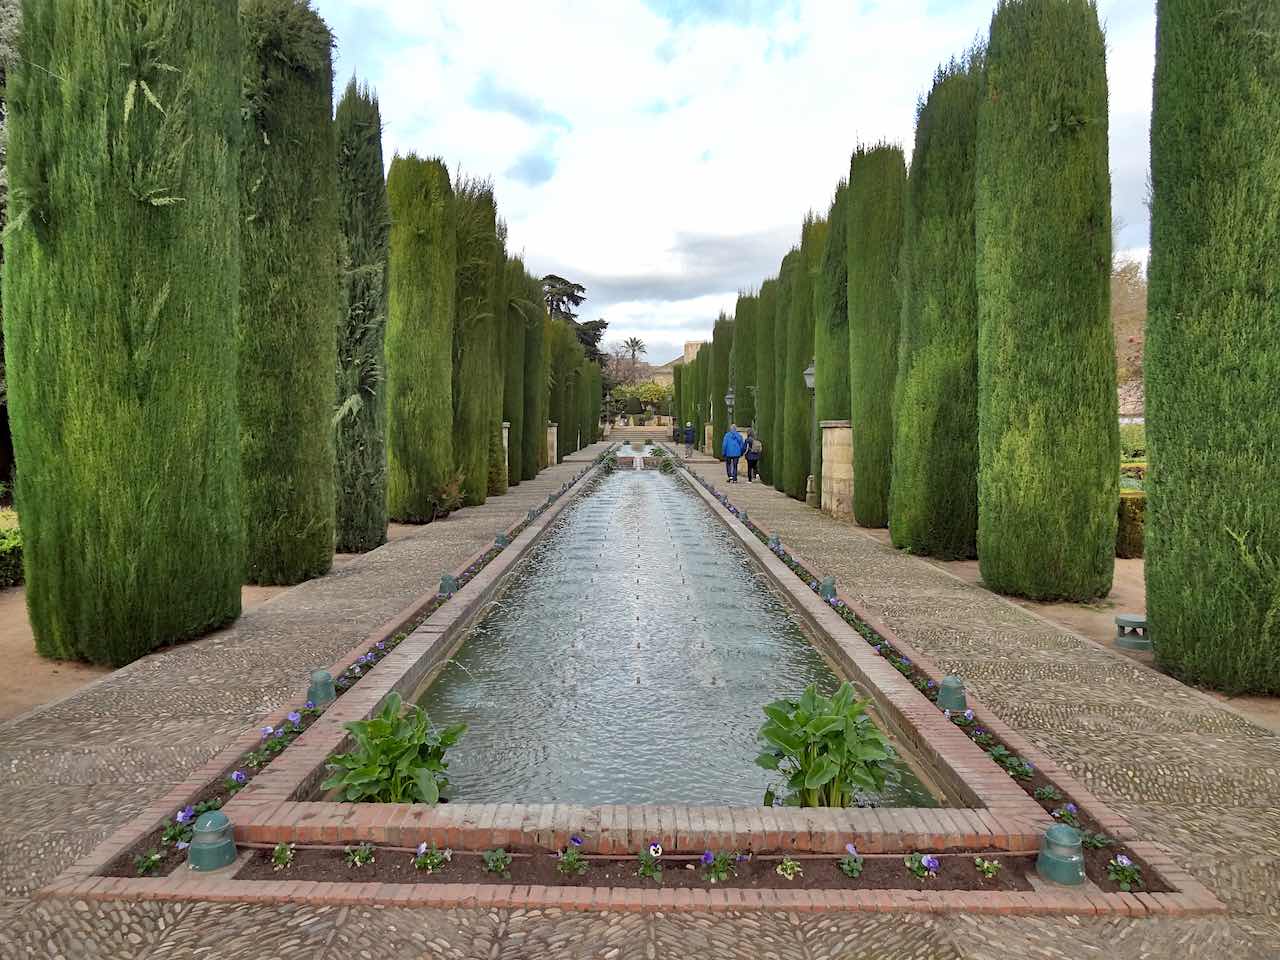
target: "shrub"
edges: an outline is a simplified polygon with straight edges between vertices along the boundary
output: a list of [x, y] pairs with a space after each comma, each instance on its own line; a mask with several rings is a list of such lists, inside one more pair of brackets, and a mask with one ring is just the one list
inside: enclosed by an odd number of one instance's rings
[[381, 711], [368, 720], [349, 722], [343, 725], [355, 741], [352, 752], [330, 756], [327, 766], [333, 773], [322, 785], [323, 790], [337, 789], [345, 802], [436, 803], [448, 785], [445, 751], [456, 744], [466, 729], [466, 724], [456, 724], [440, 730], [434, 727], [426, 713], [412, 704], [403, 713], [400, 694], [393, 692], [388, 697]]
[[490, 453], [490, 391], [492, 387], [492, 342], [490, 316], [497, 238], [496, 210], [491, 183], [468, 178], [456, 186], [454, 204], [456, 229], [455, 314], [453, 332], [453, 446], [455, 466], [464, 474], [464, 496], [467, 506], [484, 503], [488, 488]]
[[339, 330], [337, 360], [337, 412], [335, 416], [336, 484], [336, 547], [339, 552], [366, 552], [385, 542], [387, 521], [386, 397], [384, 391], [384, 346], [386, 319], [389, 215], [381, 146], [382, 128], [378, 100], [367, 87], [361, 88], [352, 77], [337, 108], [339, 218], [345, 253], [342, 274], [345, 311]]
[[856, 150], [851, 159], [848, 193], [848, 288], [851, 412], [854, 468], [853, 512], [856, 523], [866, 527], [888, 526], [891, 474], [893, 401], [901, 310], [896, 280], [902, 231], [903, 199], [906, 177], [904, 155], [898, 146], [880, 145]]
[[1087, 600], [1107, 594], [1113, 578], [1119, 448], [1114, 344], [1109, 315], [1111, 244], [1105, 44], [1092, 0], [1002, 0], [991, 23], [985, 86], [979, 110], [975, 206], [979, 321], [979, 555], [983, 580], [994, 590], [1039, 599]]
[[816, 265], [814, 355], [815, 359], [817, 420], [850, 420], [850, 402], [848, 341], [847, 182], [842, 180], [838, 186], [828, 214], [828, 228], [823, 249]]
[[495, 258], [492, 269], [488, 311], [483, 319], [484, 341], [490, 345], [487, 355], [488, 387], [485, 392], [487, 429], [489, 438], [487, 474], [487, 495], [498, 496], [506, 492], [508, 484], [508, 472], [502, 439], [502, 423], [504, 419], [506, 370], [508, 346], [506, 341], [508, 301], [506, 290], [507, 279], [506, 230], [505, 224], [499, 221], [496, 226], [497, 231], [493, 252]]
[[721, 442], [728, 429], [729, 424], [725, 398], [729, 385], [730, 365], [730, 355], [732, 350], [734, 333], [734, 321], [722, 312], [713, 327], [713, 340], [711, 346], [711, 372], [710, 395], [714, 410], [712, 424], [713, 455], [721, 459]]
[[976, 55], [963, 63], [954, 62], [939, 70], [930, 93], [918, 112], [915, 147], [905, 197], [901, 268], [902, 309], [896, 387], [890, 528], [894, 544], [911, 552], [951, 559], [975, 556], [978, 517], [977, 488], [977, 291], [975, 286], [973, 180], [982, 61]]
[[[4, 293], [9, 415], [18, 465], [16, 500], [22, 519], [28, 610], [38, 653], [120, 666], [160, 646], [204, 633], [234, 619], [240, 611], [243, 557], [235, 350], [241, 264], [239, 182], [240, 77], [236, 71], [241, 45], [234, 5], [201, 0], [98, 4], [90, 16], [81, 0], [27, 2], [7, 85], [10, 206], [5, 246]], [[333, 314], [329, 314], [329, 346], [321, 363], [325, 432], [332, 401]], [[331, 260], [307, 282], [337, 284]]]
[[23, 569], [22, 535], [20, 528], [15, 527], [0, 530], [0, 588], [14, 586], [23, 583], [24, 576]]
[[787, 323], [786, 371], [781, 386], [785, 393], [785, 421], [781, 446], [785, 447], [784, 462], [785, 469], [784, 482], [785, 492], [794, 499], [805, 500], [807, 479], [812, 474], [820, 490], [820, 468], [814, 456], [813, 433], [814, 399], [805, 382], [804, 371], [814, 360], [814, 289], [820, 271], [828, 227], [826, 220], [809, 215], [802, 230], [802, 240], [793, 278]]
[[340, 312], [337, 261], [339, 246], [335, 133], [332, 118], [332, 34], [306, 0], [244, 0], [241, 4], [247, 117], [240, 178], [243, 261], [241, 280], [239, 395], [241, 451], [248, 581], [290, 585], [328, 571], [335, 543], [335, 461], [332, 431], [336, 334]]
[[763, 482], [772, 484], [774, 475], [773, 458], [773, 442], [776, 432], [775, 410], [776, 406], [775, 368], [777, 344], [775, 333], [775, 316], [777, 311], [778, 279], [765, 280], [761, 287], [755, 314], [755, 343], [757, 396], [756, 401], [756, 414], [759, 436], [764, 447], [764, 455], [760, 461], [759, 468]]
[[788, 433], [790, 421], [789, 405], [794, 406], [796, 399], [791, 397], [788, 389], [790, 335], [794, 290], [801, 267], [801, 250], [796, 246], [782, 260], [779, 273], [777, 301], [774, 318], [774, 348], [775, 352], [773, 394], [774, 403], [772, 443], [770, 449], [766, 449], [766, 456], [772, 455], [772, 484], [778, 491], [787, 492], [788, 456], [792, 454]]
[[526, 359], [525, 355], [526, 317], [531, 311], [525, 300], [528, 294], [527, 275], [523, 262], [517, 257], [507, 260], [505, 289], [507, 298], [507, 312], [505, 328], [502, 336], [504, 359], [503, 419], [509, 423], [507, 443], [508, 484], [517, 485], [522, 478], [526, 400], [525, 391]]
[[735, 310], [730, 378], [735, 394], [734, 420], [742, 427], [744, 432], [756, 423], [755, 393], [758, 388], [755, 351], [757, 298], [751, 295], [739, 294]]
[[1132, 424], [1119, 424], [1119, 430], [1122, 461], [1128, 461], [1145, 460], [1147, 456], [1146, 432], [1144, 423], [1134, 423]]
[[1157, 2], [1157, 44], [1152, 135], [1152, 240], [1146, 362], [1150, 516], [1146, 556], [1148, 616], [1157, 658], [1163, 667], [1185, 680], [1231, 693], [1280, 694], [1280, 385], [1280, 215], [1280, 175], [1280, 71], [1277, 66], [1280, 8], [1271, 0], [1248, 0], [1227, 4], [1203, 0]]
[[386, 342], [387, 392], [389, 408], [388, 453], [388, 500], [390, 517], [402, 522], [425, 523], [449, 512], [441, 497], [456, 474], [453, 455], [453, 339], [456, 256], [452, 190], [447, 169], [440, 159], [423, 159], [411, 154], [393, 157], [387, 183], [392, 221], [389, 245], [390, 277]]
[[524, 392], [524, 422], [521, 463], [522, 479], [533, 479], [542, 467], [546, 453], [546, 433], [548, 414], [548, 376], [546, 332], [548, 320], [541, 282], [536, 278], [526, 274], [522, 298], [514, 304], [523, 321], [525, 340], [523, 388]]

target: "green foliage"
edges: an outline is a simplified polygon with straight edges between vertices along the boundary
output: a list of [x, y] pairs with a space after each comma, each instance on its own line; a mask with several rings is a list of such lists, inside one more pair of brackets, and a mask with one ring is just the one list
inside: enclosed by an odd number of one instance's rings
[[1115, 556], [1122, 558], [1140, 558], [1144, 556], [1145, 536], [1146, 495], [1142, 490], [1136, 491], [1122, 491], [1119, 500], [1119, 506]]
[[489, 310], [484, 320], [484, 340], [489, 346], [487, 357], [488, 373], [488, 388], [485, 394], [487, 412], [486, 419], [489, 438], [487, 473], [487, 495], [498, 496], [506, 492], [508, 484], [508, 471], [502, 439], [502, 423], [504, 419], [505, 387], [507, 356], [505, 334], [507, 329], [509, 304], [506, 292], [506, 225], [498, 221], [489, 300]]
[[673, 379], [671, 407], [673, 417], [683, 430], [683, 425], [686, 421], [684, 415], [684, 401], [682, 394], [685, 367], [683, 363], [678, 363], [673, 366]]
[[352, 752], [330, 756], [327, 765], [333, 774], [321, 785], [324, 790], [337, 789], [345, 802], [436, 803], [448, 785], [445, 751], [456, 744], [466, 729], [466, 724], [455, 724], [440, 730], [434, 727], [426, 713], [415, 705], [409, 705], [403, 712], [400, 694], [393, 692], [388, 697], [381, 711], [369, 720], [347, 722], [344, 726], [356, 743]]
[[582, 374], [585, 352], [571, 325], [563, 320], [553, 320], [550, 327], [550, 419], [558, 424], [557, 448], [558, 462], [578, 449], [577, 440], [581, 418], [578, 400], [579, 379]]
[[983, 580], [994, 590], [1041, 599], [1087, 600], [1107, 594], [1113, 575], [1119, 447], [1114, 343], [1109, 313], [1111, 242], [1105, 43], [1092, 0], [1003, 0], [992, 20], [978, 130], [975, 207], [979, 325], [979, 555]]
[[813, 474], [816, 488], [820, 490], [820, 464], [814, 454], [814, 397], [806, 385], [804, 372], [815, 359], [815, 290], [819, 282], [828, 229], [827, 221], [810, 215], [804, 223], [799, 257], [796, 263], [789, 303], [786, 379], [782, 382], [785, 398], [785, 416], [781, 446], [785, 448], [784, 459], [784, 485], [786, 493], [796, 499], [805, 500], [808, 477]]
[[978, 446], [977, 439], [977, 344], [978, 338], [973, 185], [982, 60], [977, 54], [962, 63], [953, 62], [939, 70], [930, 93], [918, 112], [915, 147], [905, 194], [900, 283], [902, 300], [897, 369], [889, 526], [894, 544], [911, 552], [949, 559], [968, 558], [976, 555]]
[[710, 392], [713, 405], [713, 452], [717, 457], [721, 457], [721, 442], [728, 429], [729, 421], [725, 400], [730, 380], [730, 364], [734, 334], [734, 321], [721, 312], [713, 328], [711, 381]]
[[468, 178], [456, 186], [454, 203], [456, 230], [456, 283], [453, 337], [453, 438], [454, 464], [463, 475], [464, 502], [469, 506], [484, 503], [488, 490], [491, 436], [492, 342], [492, 298], [498, 240], [496, 210], [491, 183]]
[[341, 552], [366, 552], [385, 542], [387, 521], [386, 403], [383, 364], [386, 321], [389, 215], [381, 146], [382, 125], [377, 97], [366, 87], [361, 88], [352, 77], [338, 105], [335, 117], [338, 167], [339, 222], [344, 245], [342, 284], [346, 314], [339, 328], [336, 375], [337, 403], [335, 418], [336, 478], [336, 549]]
[[1147, 454], [1147, 445], [1145, 427], [1145, 423], [1135, 423], [1127, 424], [1121, 423], [1119, 428], [1121, 455], [1122, 462], [1127, 461], [1145, 461]]
[[864, 866], [864, 858], [856, 854], [856, 852], [852, 852], [839, 859], [837, 864], [838, 868], [844, 875], [850, 879], [856, 879], [860, 876]]
[[14, 527], [0, 530], [0, 588], [13, 586], [23, 583], [23, 559], [22, 536], [20, 528]]
[[521, 478], [525, 480], [533, 479], [542, 467], [545, 453], [548, 412], [548, 378], [546, 328], [548, 321], [540, 280], [527, 275], [524, 281], [523, 296], [513, 304], [523, 320], [525, 341], [523, 390], [524, 394], [524, 426], [521, 439]]
[[993, 859], [988, 859], [980, 857], [974, 857], [975, 870], [986, 879], [995, 879], [998, 875], [1002, 866], [1000, 862]]
[[763, 708], [768, 719], [758, 733], [764, 750], [756, 759], [757, 766], [778, 771], [786, 778], [786, 805], [810, 807], [845, 807], [855, 802], [857, 789], [880, 792], [895, 774], [891, 766], [892, 753], [883, 735], [865, 712], [868, 700], [856, 700], [853, 687], [845, 681], [831, 698], [820, 695], [815, 685], [808, 686], [799, 700], [778, 700]]
[[795, 859], [785, 855], [780, 862], [776, 865], [775, 870], [778, 875], [789, 881], [793, 881], [798, 877], [803, 875], [802, 865]]
[[1032, 768], [1026, 761], [1002, 746], [995, 746], [986, 751], [989, 757], [1005, 770], [1010, 776], [1017, 780], [1029, 780], [1032, 776]]
[[901, 305], [897, 277], [901, 242], [906, 172], [901, 148], [884, 144], [856, 149], [851, 159], [847, 204], [849, 355], [854, 476], [853, 507], [855, 522], [866, 527], [888, 526], [893, 436], [893, 398], [896, 375]]
[[556, 869], [559, 873], [569, 876], [580, 876], [586, 873], [589, 866], [588, 861], [577, 846], [571, 845], [558, 854], [556, 865]]
[[512, 861], [512, 855], [501, 848], [484, 852], [482, 856], [485, 872], [493, 873], [505, 879], [510, 879], [509, 867]]
[[[18, 467], [16, 502], [21, 515], [28, 611], [38, 653], [120, 666], [157, 648], [219, 627], [238, 616], [243, 570], [235, 344], [241, 261], [239, 223], [239, 82], [240, 36], [234, 7], [208, 0], [157, 0], [144, 4], [96, 4], [90, 14], [82, 0], [29, 0], [7, 81], [10, 201], [3, 288], [9, 415]], [[324, 364], [325, 410], [331, 402], [331, 342]]]
[[328, 571], [335, 542], [334, 366], [340, 311], [336, 142], [332, 113], [331, 34], [306, 0], [241, 0], [241, 23], [246, 42], [243, 61], [246, 122], [240, 179], [243, 258], [239, 334], [239, 405], [247, 580], [254, 583], [292, 584]]
[[438, 849], [433, 843], [429, 846], [424, 842], [417, 848], [413, 861], [415, 869], [426, 874], [432, 874], [442, 870], [452, 859], [452, 848]]
[[375, 862], [376, 849], [372, 844], [367, 842], [354, 847], [344, 847], [344, 859], [348, 866], [355, 867], [361, 867]]
[[659, 844], [654, 843], [643, 849], [637, 854], [638, 864], [636, 875], [647, 879], [651, 879], [658, 884], [662, 883], [663, 866], [661, 862], [662, 849]]
[[1120, 890], [1126, 893], [1144, 888], [1144, 883], [1140, 868], [1129, 858], [1123, 854], [1119, 854], [1110, 860], [1107, 866], [1108, 878], [1117, 884]]
[[1152, 132], [1152, 238], [1145, 374], [1150, 469], [1146, 559], [1148, 620], [1159, 664], [1182, 679], [1230, 693], [1280, 694], [1280, 373], [1280, 55], [1280, 7], [1271, 0], [1209, 1], [1157, 2], [1157, 45]]
[[652, 381], [646, 381], [641, 383], [620, 385], [611, 390], [615, 401], [625, 401], [633, 398], [637, 400], [641, 406], [652, 405], [659, 409], [669, 407], [672, 402], [672, 393], [671, 389], [662, 384]]
[[295, 845], [291, 843], [282, 842], [277, 843], [273, 848], [271, 858], [273, 866], [273, 871], [278, 872], [291, 866], [295, 858]]
[[775, 334], [775, 317], [777, 310], [779, 282], [775, 277], [762, 283], [756, 310], [755, 329], [756, 381], [758, 388], [756, 400], [758, 433], [764, 446], [764, 455], [759, 463], [761, 477], [764, 483], [772, 483], [774, 475], [772, 450], [776, 429], [775, 411], [776, 403], [775, 364], [777, 345]]
[[506, 321], [501, 344], [504, 362], [503, 419], [509, 423], [507, 443], [508, 485], [517, 485], [522, 478], [526, 400], [524, 383], [526, 360], [525, 356], [526, 316], [532, 312], [526, 300], [528, 293], [528, 274], [521, 259], [513, 258], [507, 261], [505, 288], [507, 299]]
[[755, 351], [757, 296], [740, 294], [736, 303], [730, 366], [730, 381], [735, 393], [734, 419], [740, 426], [745, 437], [746, 430], [756, 424], [755, 392], [752, 388], [758, 388]]
[[388, 444], [388, 501], [390, 516], [400, 522], [425, 523], [445, 514], [453, 505], [444, 501], [444, 493], [457, 477], [453, 455], [453, 360], [456, 253], [452, 190], [446, 166], [438, 159], [422, 159], [412, 154], [393, 158], [387, 182], [391, 216], [389, 259], [390, 263], [386, 352], [389, 417]]
[[791, 449], [791, 442], [788, 438], [788, 379], [791, 308], [796, 277], [801, 268], [801, 252], [798, 247], [792, 249], [783, 259], [780, 266], [777, 301], [774, 319], [774, 399], [772, 449], [772, 483], [776, 490], [786, 492], [787, 456]]
[[819, 271], [814, 295], [815, 325], [815, 399], [818, 420], [849, 420], [851, 415], [849, 377], [848, 334], [847, 184], [843, 179], [838, 186], [827, 217], [828, 228], [818, 267]]
[[710, 884], [722, 883], [737, 876], [736, 867], [738, 856], [736, 852], [715, 852], [707, 851], [703, 856], [702, 861], [703, 865], [702, 878]]

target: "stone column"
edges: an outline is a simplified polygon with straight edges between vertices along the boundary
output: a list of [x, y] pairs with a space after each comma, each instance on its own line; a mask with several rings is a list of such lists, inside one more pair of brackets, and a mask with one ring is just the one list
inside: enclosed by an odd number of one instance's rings
[[713, 446], [713, 438], [712, 434], [713, 428], [712, 424], [708, 423], [704, 425], [704, 437], [705, 443], [704, 450], [707, 456], [715, 457], [716, 453]]
[[822, 440], [821, 497], [821, 510], [838, 519], [852, 521], [853, 470], [852, 437], [850, 420], [830, 420], [820, 422]]
[[502, 421], [502, 440], [504, 451], [504, 465], [509, 474], [510, 470], [509, 459], [509, 437], [510, 421]]
[[556, 422], [548, 421], [547, 432], [547, 445], [549, 465], [554, 466], [557, 462], [557, 449], [558, 425]]

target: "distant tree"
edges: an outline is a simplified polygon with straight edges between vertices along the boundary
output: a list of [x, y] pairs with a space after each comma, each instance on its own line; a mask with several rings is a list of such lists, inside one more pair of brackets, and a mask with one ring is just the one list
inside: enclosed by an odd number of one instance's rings
[[643, 341], [637, 337], [631, 337], [624, 341], [624, 346], [630, 358], [633, 377], [635, 376], [638, 356], [647, 352], [647, 349]]
[[549, 315], [566, 323], [575, 334], [588, 359], [604, 368], [608, 359], [600, 348], [600, 342], [609, 323], [603, 319], [582, 323], [577, 320], [577, 309], [586, 299], [586, 291], [583, 286], [551, 273], [542, 277], [543, 294]]

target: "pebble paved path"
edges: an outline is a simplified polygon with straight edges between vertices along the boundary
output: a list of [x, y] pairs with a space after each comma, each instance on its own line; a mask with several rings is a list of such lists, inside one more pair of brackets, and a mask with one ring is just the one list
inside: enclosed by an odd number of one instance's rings
[[[1048, 626], [1024, 611], [757, 484], [730, 488], [736, 502], [820, 567], [946, 668], [961, 671], [984, 699], [1152, 836], [1163, 841], [1233, 909], [1230, 918], [1145, 921], [852, 914], [653, 915], [564, 913], [553, 910], [425, 910], [219, 904], [32, 902], [28, 895], [266, 712], [300, 690], [308, 669], [339, 654], [559, 486], [579, 465], [561, 465], [508, 493], [380, 549], [330, 575], [286, 592], [218, 634], [142, 661], [69, 699], [0, 726], [0, 957], [132, 960], [308, 957], [317, 960], [576, 958], [764, 958], [768, 960], [1050, 960], [1103, 957], [1261, 959], [1280, 955], [1280, 739], [1169, 680]], [[694, 465], [707, 476], [721, 476], [716, 463]]]

